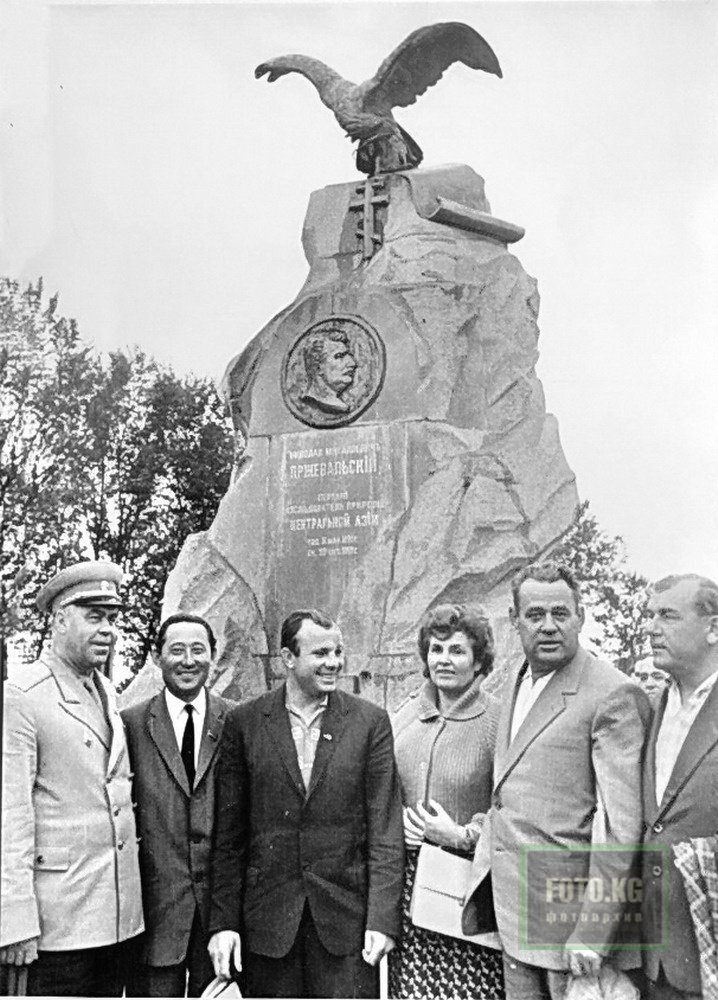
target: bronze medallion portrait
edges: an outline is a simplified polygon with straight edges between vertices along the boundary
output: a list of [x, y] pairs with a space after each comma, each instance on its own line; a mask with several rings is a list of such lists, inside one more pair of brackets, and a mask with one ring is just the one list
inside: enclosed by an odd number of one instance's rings
[[366, 410], [376, 398], [382, 386], [385, 368], [385, 351], [383, 343], [377, 332], [364, 320], [355, 316], [336, 315], [316, 323], [299, 336], [285, 357], [282, 372], [282, 394], [287, 407], [303, 423], [316, 428], [343, 426], [350, 423]]

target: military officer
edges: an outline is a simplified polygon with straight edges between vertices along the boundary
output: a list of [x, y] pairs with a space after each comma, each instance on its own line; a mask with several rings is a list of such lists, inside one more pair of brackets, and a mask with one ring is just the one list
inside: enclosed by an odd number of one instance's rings
[[43, 587], [35, 600], [40, 610], [51, 614], [51, 646], [37, 662], [22, 668], [14, 678], [5, 682], [3, 742], [4, 772], [2, 794], [2, 905], [0, 917], [0, 965], [29, 966], [27, 989], [29, 995], [82, 996], [121, 996], [136, 936], [143, 930], [138, 854], [127, 747], [113, 687], [101, 671], [108, 661], [116, 633], [116, 619], [122, 604], [118, 591], [123, 571], [109, 562], [83, 562], [62, 570]]

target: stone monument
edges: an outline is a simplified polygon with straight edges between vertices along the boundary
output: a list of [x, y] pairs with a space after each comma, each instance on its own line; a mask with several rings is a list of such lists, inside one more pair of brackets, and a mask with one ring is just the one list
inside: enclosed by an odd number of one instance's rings
[[[577, 501], [575, 481], [563, 455], [555, 418], [546, 413], [542, 386], [536, 374], [539, 297], [536, 284], [507, 247], [522, 237], [522, 229], [492, 216], [482, 180], [469, 166], [452, 165], [430, 169], [400, 169], [325, 188], [311, 194], [302, 237], [310, 273], [295, 300], [269, 323], [229, 365], [224, 383], [237, 437], [237, 459], [232, 483], [208, 532], [189, 537], [166, 587], [165, 614], [181, 609], [205, 615], [216, 629], [221, 650], [211, 684], [228, 698], [243, 699], [264, 691], [283, 675], [278, 646], [279, 625], [289, 609], [318, 606], [338, 618], [348, 651], [344, 684], [392, 709], [421, 681], [415, 642], [418, 622], [426, 608], [438, 602], [481, 601], [495, 623], [499, 659], [512, 647], [507, 615], [511, 574], [552, 547], [570, 524]], [[159, 686], [159, 678], [146, 668], [124, 695], [131, 701]]]

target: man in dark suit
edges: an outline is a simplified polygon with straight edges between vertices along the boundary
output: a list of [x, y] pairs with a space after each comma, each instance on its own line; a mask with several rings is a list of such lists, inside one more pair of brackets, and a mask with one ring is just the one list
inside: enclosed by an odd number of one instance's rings
[[208, 622], [191, 614], [175, 614], [161, 624], [152, 656], [162, 672], [165, 688], [161, 693], [123, 712], [134, 778], [133, 786], [140, 843], [140, 862], [146, 929], [140, 963], [127, 995], [166, 997], [198, 996], [214, 976], [206, 949], [209, 911], [209, 870], [214, 808], [217, 751], [228, 703], [206, 690], [205, 683], [216, 651], [215, 637]]
[[215, 852], [213, 858], [210, 952], [217, 975], [227, 978], [240, 964], [240, 933], [245, 993], [251, 997], [378, 997], [377, 962], [392, 948], [400, 926], [400, 905], [403, 877], [403, 836], [401, 804], [390, 723], [385, 711], [364, 700], [337, 690], [337, 679], [344, 657], [340, 630], [332, 620], [318, 611], [298, 611], [289, 615], [281, 629], [281, 655], [287, 671], [287, 684], [231, 711], [226, 723], [219, 763]]
[[[626, 914], [622, 891], [612, 891], [634, 877], [640, 832], [641, 757], [649, 711], [648, 699], [640, 687], [606, 662], [597, 659], [582, 648], [578, 640], [585, 619], [578, 584], [569, 569], [553, 562], [526, 567], [512, 581], [513, 606], [510, 612], [526, 657], [509, 672], [495, 750], [493, 798], [476, 851], [464, 919], [464, 931], [471, 934], [483, 930], [482, 921], [492, 908], [486, 902], [488, 878], [490, 873], [496, 920], [504, 954], [506, 1000], [555, 1000], [565, 993], [569, 972], [577, 976], [597, 973]], [[587, 886], [600, 889], [600, 903], [595, 892], [578, 892]], [[641, 964], [636, 951], [626, 953], [634, 964]]]
[[647, 863], [644, 867], [644, 934], [647, 943], [657, 943], [661, 946], [646, 948], [644, 965], [649, 981], [648, 997], [652, 1000], [678, 1000], [702, 996], [699, 950], [682, 874], [676, 866], [674, 846], [694, 838], [708, 838], [702, 846], [715, 856], [718, 830], [718, 626], [718, 584], [697, 575], [681, 575], [664, 578], [653, 586], [649, 604], [649, 630], [655, 666], [668, 672], [672, 680], [659, 699], [649, 739], [644, 773], [644, 804], [645, 836], [648, 843], [662, 845], [666, 852], [663, 864]]

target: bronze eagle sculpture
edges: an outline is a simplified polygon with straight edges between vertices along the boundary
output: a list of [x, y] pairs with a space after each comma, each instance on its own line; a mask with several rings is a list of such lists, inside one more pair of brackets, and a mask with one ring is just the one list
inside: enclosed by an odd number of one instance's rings
[[358, 85], [345, 79], [321, 61], [299, 54], [282, 56], [260, 64], [254, 72], [257, 79], [266, 75], [270, 83], [291, 72], [300, 73], [315, 86], [321, 100], [331, 111], [349, 138], [359, 143], [356, 152], [357, 169], [369, 175], [417, 167], [424, 156], [417, 143], [395, 120], [391, 108], [408, 106], [440, 79], [445, 70], [455, 62], [461, 62], [471, 68], [502, 76], [498, 59], [488, 43], [470, 26], [457, 22], [446, 22], [423, 27], [414, 31], [383, 61], [374, 77]]

